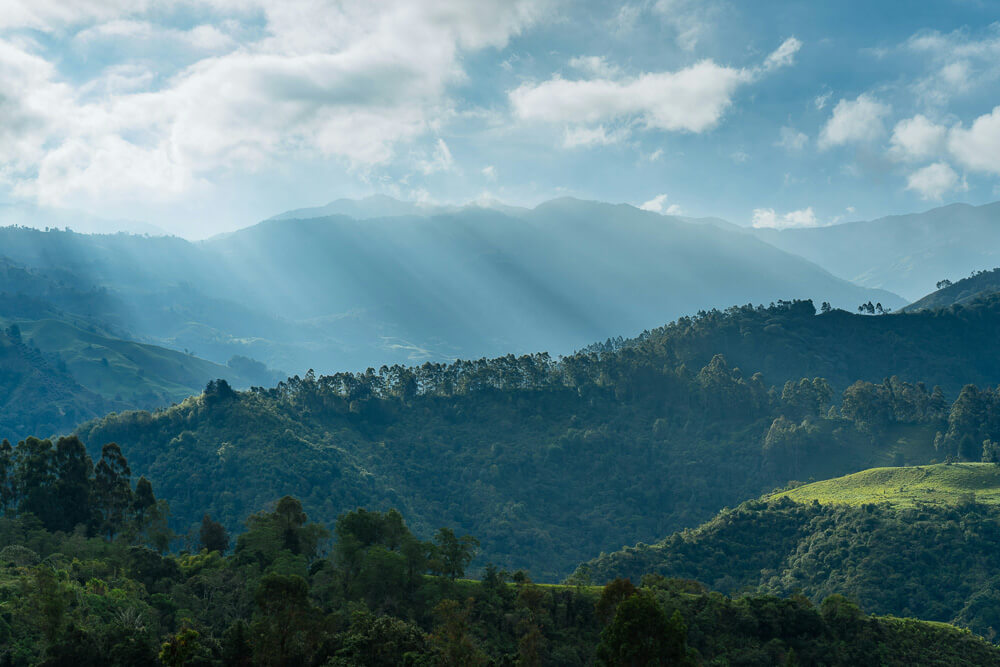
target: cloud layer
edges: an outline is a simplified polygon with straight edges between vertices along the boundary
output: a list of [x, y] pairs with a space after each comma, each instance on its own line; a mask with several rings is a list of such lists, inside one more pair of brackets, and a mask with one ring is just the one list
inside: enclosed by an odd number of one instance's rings
[[[489, 0], [473, 4], [452, 0], [351, 1], [336, 3], [307, 0], [191, 0], [182, 4], [212, 18], [213, 22], [184, 29], [153, 22], [165, 13], [162, 5], [146, 2], [65, 2], [12, 0], [0, 20], [0, 90], [17, 90], [21, 94], [0, 100], [0, 178], [20, 194], [53, 204], [79, 203], [114, 196], [137, 199], [171, 197], [197, 186], [208, 172], [259, 169], [282, 160], [312, 156], [340, 160], [358, 169], [390, 161], [399, 144], [428, 134], [455, 110], [449, 89], [463, 80], [462, 54], [505, 44], [512, 37], [533, 24], [547, 9], [543, 2]], [[56, 69], [36, 43], [22, 37], [26, 28], [73, 39], [79, 49], [95, 45], [126, 51], [137, 43], [172, 42], [171, 53], [182, 62], [168, 74], [144, 68], [141, 57], [126, 53], [90, 80], [75, 83]], [[443, 141], [419, 168], [426, 173], [449, 169], [451, 157]]]

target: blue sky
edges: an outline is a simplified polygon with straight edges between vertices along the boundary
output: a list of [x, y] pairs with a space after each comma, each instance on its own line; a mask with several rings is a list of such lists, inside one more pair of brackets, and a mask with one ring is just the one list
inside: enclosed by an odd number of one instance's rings
[[644, 205], [655, 210], [768, 226], [819, 225], [924, 209], [952, 201], [984, 203], [1000, 197], [1000, 3], [986, 0], [824, 2], [651, 0], [617, 4], [535, 0], [333, 2], [321, 0], [94, 0], [81, 4], [54, 0], [6, 0], [0, 18], [0, 200], [148, 221], [176, 234], [197, 238], [252, 223], [279, 211], [377, 192], [427, 202], [457, 203], [490, 198], [524, 206], [562, 195]]

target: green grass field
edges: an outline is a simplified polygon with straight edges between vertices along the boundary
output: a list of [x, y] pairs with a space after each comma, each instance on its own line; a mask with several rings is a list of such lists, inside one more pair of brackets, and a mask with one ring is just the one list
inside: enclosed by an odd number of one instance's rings
[[838, 478], [813, 483], [773, 494], [771, 498], [787, 497], [797, 502], [807, 503], [815, 500], [823, 504], [834, 503], [857, 505], [869, 503], [885, 503], [899, 507], [911, 507], [919, 504], [954, 505], [974, 494], [976, 502], [1000, 505], [1000, 466], [988, 463], [955, 463], [919, 466], [874, 468]]

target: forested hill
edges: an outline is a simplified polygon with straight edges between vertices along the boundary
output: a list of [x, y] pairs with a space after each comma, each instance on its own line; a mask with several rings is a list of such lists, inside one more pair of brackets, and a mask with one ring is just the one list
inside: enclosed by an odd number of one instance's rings
[[798, 591], [818, 601], [836, 593], [858, 601], [866, 611], [956, 623], [994, 640], [1000, 636], [1000, 469], [995, 463], [964, 463], [902, 468], [883, 468], [807, 485], [727, 510], [696, 529], [679, 532], [653, 545], [640, 544], [593, 560], [578, 567], [573, 579], [601, 582], [620, 577], [638, 578], [647, 573], [691, 579], [727, 593], [752, 591], [788, 595]]
[[762, 372], [769, 382], [779, 383], [804, 377], [823, 377], [840, 391], [858, 379], [876, 382], [894, 375], [908, 381], [942, 386], [952, 396], [968, 383], [984, 385], [1000, 384], [1000, 338], [995, 334], [1000, 326], [1000, 295], [991, 295], [964, 305], [942, 309], [880, 315], [860, 315], [836, 309], [818, 314], [811, 302], [783, 302], [769, 308], [749, 306], [700, 312], [697, 316], [683, 318], [631, 340], [615, 340], [589, 348], [593, 351], [624, 348], [641, 357], [696, 369], [708, 363], [716, 353], [724, 355], [730, 364], [748, 373]]
[[938, 282], [938, 290], [922, 298], [906, 307], [906, 311], [915, 311], [929, 309], [937, 309], [959, 304], [967, 304], [988, 295], [1000, 292], [1000, 267], [989, 271], [983, 270], [973, 272], [970, 276], [957, 281], [943, 280]]
[[[907, 322], [915, 323], [914, 345], [893, 352], [942, 375], [953, 379], [979, 365], [986, 374], [992, 366], [973, 357], [992, 349], [975, 325], [990, 318], [971, 308], [937, 314], [864, 317], [835, 312], [814, 317], [810, 304], [791, 303], [693, 318], [631, 342], [611, 343], [558, 361], [539, 355], [409, 368], [398, 366], [360, 374], [296, 377], [270, 390], [234, 392], [224, 383], [214, 383], [206, 393], [160, 413], [123, 413], [86, 424], [78, 431], [91, 448], [112, 440], [127, 447], [135, 469], [151, 478], [172, 505], [179, 526], [192, 525], [206, 508], [232, 528], [269, 497], [294, 494], [323, 522], [354, 506], [403, 509], [419, 532], [446, 523], [482, 537], [484, 558], [512, 568], [526, 567], [545, 580], [559, 579], [592, 554], [640, 541], [650, 541], [708, 519], [715, 511], [796, 479], [824, 478], [892, 462], [925, 463], [951, 455], [978, 459], [984, 438], [1000, 439], [989, 424], [969, 423], [963, 415], [992, 410], [993, 393], [969, 389], [955, 401], [939, 391], [896, 379], [851, 385], [842, 394], [823, 379], [782, 382], [751, 372], [753, 365], [741, 362], [743, 372], [718, 355], [701, 367], [677, 362], [712, 344], [713, 319], [722, 323], [718, 340], [778, 367], [785, 344], [808, 341], [807, 332], [823, 331], [833, 348], [824, 362], [847, 373], [843, 350], [871, 344], [853, 358], [878, 363]], [[951, 365], [931, 355], [948, 347], [930, 336], [936, 322], [943, 333], [981, 341]], [[804, 360], [791, 351], [784, 375]], [[840, 339], [826, 322], [839, 323]]]

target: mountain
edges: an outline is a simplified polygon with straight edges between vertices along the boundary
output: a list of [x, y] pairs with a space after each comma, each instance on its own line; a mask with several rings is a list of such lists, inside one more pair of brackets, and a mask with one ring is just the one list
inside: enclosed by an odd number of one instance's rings
[[550, 201], [531, 210], [470, 207], [429, 214], [421, 207], [384, 198], [333, 204], [358, 215], [419, 210], [423, 214], [358, 219], [341, 215], [303, 219], [275, 219], [197, 244], [171, 237], [93, 235], [15, 228], [0, 228], [0, 249], [10, 261], [35, 271], [61, 271], [108, 300], [104, 317], [122, 337], [196, 353], [220, 364], [236, 354], [257, 359], [274, 368], [327, 371], [404, 362], [438, 361], [544, 350], [560, 355], [611, 335], [631, 334], [698, 309], [808, 297], [852, 309], [868, 300], [896, 308], [904, 302], [893, 294], [861, 288], [834, 277], [813, 264], [735, 231], [660, 215], [631, 207], [567, 199]]
[[[489, 209], [468, 209], [444, 215], [357, 220], [345, 217], [269, 221], [204, 244], [222, 266], [252, 265], [241, 283], [272, 310], [292, 319], [324, 317], [334, 313], [356, 313], [379, 328], [383, 349], [408, 350], [411, 361], [545, 350], [560, 354], [613, 334], [642, 331], [648, 324], [704, 308], [788, 298], [814, 298], [851, 308], [870, 298], [895, 307], [903, 302], [891, 294], [866, 291], [833, 277], [809, 263], [742, 235], [707, 225], [696, 225], [622, 205], [616, 206], [566, 199], [545, 203], [517, 218]], [[369, 360], [386, 354], [372, 351]]]
[[904, 309], [911, 312], [929, 309], [937, 309], [958, 304], [968, 304], [983, 297], [1000, 292], [1000, 267], [989, 271], [984, 270], [976, 271], [970, 276], [953, 283], [949, 281], [942, 281], [938, 290], [916, 301]]
[[939, 280], [965, 277], [972, 271], [1000, 264], [1000, 202], [978, 206], [954, 204], [919, 213], [886, 217], [871, 221], [850, 222], [831, 226], [801, 229], [757, 229], [752, 232], [759, 238], [786, 251], [803, 257], [825, 268], [835, 275], [867, 287], [889, 290], [910, 300], [916, 300], [932, 291]]
[[723, 592], [750, 591], [783, 595], [799, 592], [819, 601], [836, 593], [855, 599], [866, 611], [954, 623], [995, 639], [1000, 625], [1000, 469], [993, 463], [959, 463], [912, 467], [880, 468], [794, 488], [728, 509], [698, 528], [677, 533], [653, 545], [640, 544], [587, 562], [576, 571], [575, 578], [598, 582], [624, 576], [638, 577], [647, 572], [696, 580]]
[[[269, 390], [199, 396], [160, 412], [119, 414], [81, 426], [78, 433], [93, 451], [111, 440], [126, 446], [135, 471], [149, 477], [170, 501], [180, 528], [197, 522], [205, 508], [232, 529], [269, 498], [291, 493], [323, 522], [354, 506], [401, 509], [422, 535], [445, 523], [481, 537], [485, 558], [510, 569], [527, 567], [546, 580], [557, 580], [591, 555], [696, 525], [718, 511], [795, 479], [826, 478], [892, 462], [925, 464], [948, 456], [979, 460], [985, 439], [999, 440], [1000, 406], [992, 390], [963, 389], [957, 398], [898, 377], [834, 389], [824, 379], [786, 379], [812, 363], [810, 350], [828, 348], [823, 363], [840, 373], [869, 373], [869, 364], [895, 346], [901, 369], [917, 374], [921, 366], [955, 382], [962, 373], [995, 385], [1000, 371], [993, 363], [999, 302], [988, 312], [966, 309], [872, 317], [842, 313], [815, 315], [810, 304], [794, 303], [691, 318], [631, 341], [612, 341], [556, 361], [545, 355], [384, 368], [378, 372], [296, 377]], [[732, 347], [781, 368], [780, 353], [798, 340], [804, 355], [788, 354], [775, 390], [749, 363], [738, 369], [717, 355], [701, 367], [684, 361], [696, 359], [703, 341], [731, 339], [732, 333], [756, 347]], [[956, 334], [976, 343], [956, 345]]]
[[267, 220], [309, 219], [336, 216], [345, 216], [360, 220], [375, 218], [410, 216], [429, 216], [457, 210], [458, 207], [451, 207], [403, 201], [387, 196], [375, 194], [359, 199], [337, 199], [323, 206], [295, 209], [273, 216]]

